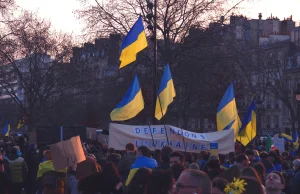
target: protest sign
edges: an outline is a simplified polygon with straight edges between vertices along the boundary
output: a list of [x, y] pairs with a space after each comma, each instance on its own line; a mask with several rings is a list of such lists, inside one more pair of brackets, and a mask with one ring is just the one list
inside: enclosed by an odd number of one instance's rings
[[[160, 149], [168, 144], [166, 138], [166, 133], [168, 134], [169, 144], [174, 150], [185, 151], [184, 146], [188, 152], [198, 152], [202, 150], [210, 150], [210, 142], [218, 143], [218, 154], [226, 154], [230, 152], [234, 152], [234, 130], [225, 130], [216, 132], [208, 133], [198, 133], [185, 130], [169, 125], [164, 126], [164, 125], [141, 126], [125, 125], [111, 123], [109, 130], [109, 140], [108, 144], [110, 148], [114, 148], [118, 150], [124, 150], [127, 143], [132, 142], [138, 147], [144, 145], [153, 150], [156, 149]], [[154, 141], [152, 141], [151, 133], [152, 133]], [[185, 141], [185, 147], [183, 141], [183, 136]]]
[[81, 162], [85, 160], [86, 160], [86, 158], [84, 154], [80, 138], [79, 136], [75, 136], [77, 137], [72, 137], [71, 139], [64, 141], [51, 145], [50, 144], [50, 149], [55, 170], [61, 170], [65, 168]]
[[91, 128], [87, 127], [86, 130], [86, 138], [89, 139], [93, 140], [97, 140], [96, 131], [98, 130], [95, 128]]
[[274, 145], [275, 148], [279, 149], [280, 153], [284, 152], [285, 151], [284, 140], [283, 138], [273, 137], [273, 141]]

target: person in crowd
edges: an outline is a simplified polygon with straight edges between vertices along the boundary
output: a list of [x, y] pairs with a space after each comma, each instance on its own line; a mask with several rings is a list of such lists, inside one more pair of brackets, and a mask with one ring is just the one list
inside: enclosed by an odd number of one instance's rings
[[275, 171], [276, 171], [276, 169], [272, 162], [268, 160], [262, 160], [262, 163], [264, 166], [267, 174], [272, 172]]
[[223, 172], [223, 170], [220, 166], [220, 164], [219, 157], [217, 156], [210, 156], [210, 158], [206, 165], [207, 169], [207, 173], [211, 180], [212, 180]]
[[228, 169], [232, 167], [234, 164], [236, 156], [234, 152], [230, 152], [227, 156], [227, 158], [223, 164], [222, 165], [224, 169]]
[[266, 172], [264, 166], [260, 163], [258, 163], [254, 165], [254, 168], [257, 173], [259, 176], [263, 184], [265, 182], [265, 178]]
[[[83, 178], [79, 180], [78, 185], [78, 190], [84, 194], [99, 194], [97, 193], [106, 194], [119, 194], [123, 193], [123, 189], [121, 180], [115, 175], [117, 174], [107, 174], [102, 172], [98, 172]], [[104, 165], [102, 169], [106, 168]], [[117, 172], [117, 170], [114, 171]], [[106, 170], [109, 171], [111, 170]]]
[[11, 153], [8, 157], [8, 160], [11, 167], [12, 181], [13, 182], [10, 189], [10, 193], [19, 194], [21, 194], [21, 192], [24, 186], [24, 182], [26, 181], [28, 173], [28, 170], [27, 165], [24, 159], [25, 158], [20, 157], [21, 154], [19, 148], [16, 146], [15, 146], [11, 149]]
[[66, 187], [65, 194], [79, 194], [78, 187], [78, 180], [76, 178], [76, 171], [77, 165], [72, 165], [74, 166], [68, 167], [66, 179]]
[[240, 194], [265, 194], [264, 188], [263, 188], [262, 184], [260, 184], [258, 180], [252, 177], [242, 176], [241, 175], [240, 180], [244, 180], [246, 184], [244, 186], [245, 190]]
[[176, 184], [176, 194], [211, 194], [212, 192], [212, 184], [210, 179], [207, 174], [201, 171], [197, 170], [188, 169], [184, 171], [183, 171], [178, 180]]
[[135, 152], [136, 148], [134, 144], [132, 143], [127, 143], [125, 147], [126, 153], [121, 159], [117, 168], [118, 170], [118, 172], [121, 177], [123, 183], [124, 185], [126, 181], [132, 165], [136, 159]]
[[189, 168], [189, 166], [192, 162], [192, 154], [190, 153], [185, 153], [184, 156], [184, 166], [187, 168]]
[[283, 151], [281, 155], [282, 159], [283, 160], [287, 160], [289, 156], [289, 152], [285, 151], [284, 152]]
[[146, 185], [151, 175], [151, 171], [149, 169], [145, 168], [139, 168], [139, 169], [135, 174], [130, 183], [128, 187], [128, 192], [127, 190], [126, 194], [144, 194], [145, 192]]
[[199, 166], [200, 170], [203, 170], [204, 167], [209, 158], [209, 153], [208, 155], [207, 151], [201, 151], [199, 155], [199, 157], [197, 161], [196, 162]]
[[245, 167], [247, 168], [243, 168], [241, 172], [241, 176], [243, 176], [252, 177], [256, 179], [262, 184], [263, 184], [263, 181], [258, 174], [254, 168], [250, 167]]
[[265, 151], [261, 152], [259, 156], [260, 156], [261, 161], [266, 160], [268, 160], [268, 155], [270, 155], [266, 152]]
[[248, 166], [250, 163], [249, 159], [248, 158], [245, 154], [239, 154], [236, 158], [236, 160], [234, 164], [234, 165], [238, 167], [240, 171], [244, 168]]
[[170, 171], [160, 170], [154, 169], [156, 170], [153, 170], [147, 183], [146, 188], [145, 194], [169, 194], [173, 192], [173, 187], [174, 181], [173, 183], [172, 175]]
[[29, 145], [29, 148], [25, 154], [24, 152], [24, 158], [28, 167], [28, 177], [26, 181], [25, 186], [26, 194], [29, 194], [36, 193], [37, 189], [37, 183], [36, 176], [38, 171], [38, 167], [40, 162], [40, 158], [37, 152], [36, 151], [35, 146], [36, 145], [33, 144]]
[[4, 164], [5, 164], [4, 160], [2, 156], [2, 154], [0, 151], [0, 194], [6, 194], [12, 183], [11, 178], [6, 172], [5, 169]]
[[281, 172], [282, 170], [282, 162], [279, 155], [278, 155], [276, 151], [270, 151], [268, 157], [268, 159], [272, 162], [275, 167], [276, 171], [277, 171]]
[[283, 160], [282, 163], [282, 172], [281, 172], [285, 180], [285, 187], [283, 191], [284, 191], [284, 192], [289, 194], [291, 189], [293, 178], [294, 176], [294, 172], [292, 168], [286, 160]]
[[198, 153], [191, 153], [192, 157], [192, 163], [196, 163], [197, 159], [198, 159], [199, 155]]
[[215, 178], [212, 182], [212, 194], [225, 194], [224, 191], [228, 183], [229, 182], [225, 179], [221, 178]]
[[170, 169], [170, 155], [173, 151], [173, 149], [169, 146], [164, 146], [161, 151], [160, 154], [162, 162], [159, 165], [158, 163], [157, 169], [167, 170]]
[[299, 194], [300, 192], [300, 159], [297, 159], [293, 161], [294, 179], [293, 177], [291, 188], [291, 194]]
[[9, 163], [8, 158], [6, 156], [6, 152], [4, 148], [1, 148], [0, 151], [0, 157], [1, 157], [3, 161], [4, 169], [7, 175], [11, 178], [12, 174], [11, 176], [11, 167]]
[[192, 163], [191, 165], [190, 163], [189, 169], [191, 169], [200, 170], [199, 165], [196, 163]]
[[46, 159], [47, 160], [39, 164], [39, 166], [37, 175], [37, 179], [42, 181], [41, 182], [44, 189], [43, 193], [46, 194], [57, 193], [58, 194], [64, 193], [64, 186], [65, 188], [64, 181], [65, 177], [66, 169], [58, 170], [60, 171], [55, 171], [51, 153], [48, 149], [44, 153], [44, 155]]
[[252, 150], [247, 150], [246, 149], [245, 154], [248, 158], [250, 162], [249, 166], [250, 165], [251, 166], [255, 165], [253, 164], [258, 162], [255, 160], [254, 151]]
[[183, 164], [184, 166], [184, 155], [177, 151], [175, 151], [171, 153], [170, 156], [170, 167], [172, 167], [172, 165], [177, 164]]
[[154, 158], [156, 160], [158, 164], [162, 162], [161, 156], [160, 152], [161, 154], [161, 150], [160, 149], [156, 149], [154, 152], [153, 160]]
[[155, 159], [149, 158], [150, 154], [150, 150], [145, 146], [140, 146], [138, 149], [136, 159], [132, 166], [127, 179], [125, 185], [128, 186], [131, 180], [138, 169], [143, 167], [151, 169], [153, 169], [157, 167], [157, 163]]
[[101, 171], [101, 167], [97, 163], [96, 157], [92, 154], [90, 154], [86, 153], [86, 160], [77, 164], [76, 175], [78, 180], [79, 179], [88, 176], [94, 173], [99, 172]]
[[175, 164], [171, 166], [171, 171], [173, 175], [173, 179], [176, 181], [177, 181], [182, 172], [186, 169], [184, 165], [180, 163], [176, 164]]
[[274, 171], [272, 172], [266, 176], [265, 187], [266, 194], [283, 194], [282, 191], [284, 189], [285, 185], [284, 178], [281, 174], [281, 173], [277, 171]]

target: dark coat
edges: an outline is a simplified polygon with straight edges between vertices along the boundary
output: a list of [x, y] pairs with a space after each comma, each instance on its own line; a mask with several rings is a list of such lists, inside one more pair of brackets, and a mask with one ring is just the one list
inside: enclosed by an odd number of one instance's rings
[[133, 152], [129, 152], [123, 156], [120, 161], [117, 167], [117, 169], [123, 183], [125, 183], [128, 177], [129, 173], [131, 169], [132, 164], [135, 162], [136, 158], [135, 154]]

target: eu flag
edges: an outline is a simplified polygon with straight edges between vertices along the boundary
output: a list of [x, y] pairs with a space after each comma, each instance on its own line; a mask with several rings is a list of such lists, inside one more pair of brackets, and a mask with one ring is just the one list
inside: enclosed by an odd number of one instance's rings
[[172, 78], [170, 69], [168, 64], [167, 64], [162, 78], [158, 92], [158, 96], [156, 101], [155, 116], [157, 120], [160, 120], [166, 113], [168, 107], [173, 101], [173, 99], [176, 95], [174, 86]]
[[10, 126], [10, 122], [8, 120], [4, 128], [3, 129], [2, 134], [5, 136], [9, 136], [10, 130], [11, 130]]
[[241, 142], [244, 146], [247, 146], [256, 136], [256, 105], [254, 100], [253, 100], [247, 112], [243, 118], [242, 123], [242, 127], [240, 128], [237, 140]]
[[148, 46], [145, 31], [144, 33], [144, 28], [143, 24], [142, 19], [140, 16], [138, 19], [122, 42], [120, 60], [121, 61], [120, 68], [121, 68], [135, 61], [137, 53], [143, 50], [144, 49]]
[[228, 129], [232, 129], [234, 130], [235, 138], [235, 140], [237, 136], [241, 125], [236, 105], [235, 97], [234, 93], [233, 84], [231, 83], [224, 95], [218, 107], [217, 112], [217, 128], [219, 131]]
[[138, 81], [138, 77], [136, 75], [130, 87], [121, 101], [115, 108], [111, 113], [110, 116], [112, 121], [121, 121], [128, 120], [136, 116], [140, 111], [144, 109], [144, 102], [140, 86]]

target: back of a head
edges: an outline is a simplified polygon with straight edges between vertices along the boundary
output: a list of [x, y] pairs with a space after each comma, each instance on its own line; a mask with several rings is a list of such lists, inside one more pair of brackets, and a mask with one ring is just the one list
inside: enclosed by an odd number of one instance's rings
[[168, 194], [172, 191], [173, 183], [172, 173], [170, 171], [158, 170], [153, 170], [151, 175], [147, 183], [146, 190], [145, 194]]
[[260, 177], [262, 181], [263, 179], [264, 181], [264, 178], [266, 171], [264, 166], [262, 165], [264, 164], [258, 163], [254, 165], [254, 168]]
[[203, 194], [210, 194], [212, 190], [212, 183], [208, 175], [202, 171], [198, 170], [188, 169], [182, 172], [185, 174], [188, 174], [190, 178], [190, 180], [189, 181], [192, 186], [196, 186], [201, 189]]
[[134, 152], [135, 150], [135, 145], [132, 143], [128, 143], [127, 145], [126, 143], [125, 149], [128, 151]]
[[268, 153], [264, 151], [265, 152], [261, 152], [260, 155], [259, 155], [262, 160], [266, 160], [268, 157]]
[[219, 189], [220, 191], [224, 191], [224, 190], [226, 187], [228, 183], [228, 181], [226, 179], [222, 178], [218, 178], [220, 177], [216, 178], [212, 181], [212, 187], [215, 188]]
[[105, 175], [113, 175], [119, 178], [119, 175], [117, 170], [113, 163], [109, 163], [111, 162], [104, 164], [102, 170], [102, 174]]
[[236, 157], [236, 161], [237, 163], [241, 163], [245, 160], [247, 160], [247, 156], [244, 154], [240, 154]]
[[182, 163], [184, 160], [184, 156], [181, 152], [175, 151], [170, 154], [170, 158], [174, 157], [178, 157]]
[[172, 168], [170, 168], [173, 175], [173, 177], [176, 181], [178, 179], [181, 174], [185, 169], [184, 165], [180, 163], [181, 164], [175, 164], [170, 167]]
[[239, 178], [242, 179], [247, 183], [244, 187], [245, 187], [245, 191], [241, 194], [264, 194], [265, 192], [263, 187], [261, 183], [256, 179], [252, 177], [243, 176]]
[[192, 163], [191, 165], [190, 163], [189, 169], [199, 170], [200, 169], [198, 164], [196, 163]]
[[245, 153], [247, 156], [254, 156], [254, 154], [253, 150], [246, 150]]
[[146, 185], [149, 180], [149, 179], [151, 175], [151, 171], [149, 169], [145, 168], [140, 168], [135, 174], [130, 183], [128, 187], [129, 188], [128, 193], [133, 194], [140, 194], [145, 192]]
[[262, 184], [263, 179], [262, 181], [261, 178], [258, 174], [254, 168], [250, 167], [245, 167], [247, 168], [243, 168], [241, 172], [241, 176], [245, 176], [254, 178], [256, 179]]
[[140, 146], [139, 148], [138, 146], [138, 151], [140, 151], [141, 152], [143, 156], [149, 157], [150, 155], [150, 150], [145, 146]]
[[44, 155], [47, 161], [48, 160], [52, 160], [52, 156], [50, 150], [46, 150], [45, 152], [44, 150]]
[[13, 147], [10, 152], [12, 153], [10, 154], [17, 154], [18, 150], [17, 148]]
[[173, 149], [169, 146], [165, 146], [161, 149], [161, 153], [160, 153], [162, 161], [165, 162], [169, 162], [170, 155], [173, 151]]

